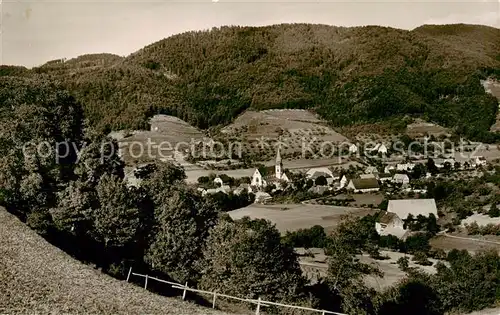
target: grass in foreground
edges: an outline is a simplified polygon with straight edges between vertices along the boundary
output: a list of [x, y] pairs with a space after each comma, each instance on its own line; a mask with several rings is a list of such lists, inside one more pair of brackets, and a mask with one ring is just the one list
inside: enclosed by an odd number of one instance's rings
[[178, 300], [153, 294], [139, 287], [117, 280], [75, 260], [59, 249], [51, 245], [4, 209], [0, 207], [0, 314], [63, 314], [180, 314], [226, 314]]

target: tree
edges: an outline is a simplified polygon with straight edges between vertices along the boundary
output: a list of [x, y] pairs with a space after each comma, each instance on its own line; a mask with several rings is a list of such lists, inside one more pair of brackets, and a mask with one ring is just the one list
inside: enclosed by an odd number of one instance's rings
[[315, 181], [315, 185], [320, 186], [326, 186], [328, 183], [326, 178], [324, 177], [326, 176], [321, 176], [317, 177]]
[[493, 203], [490, 208], [488, 212], [488, 215], [491, 217], [499, 217], [500, 215], [500, 209], [498, 209], [497, 205], [494, 203]]
[[[1, 77], [0, 82], [0, 187], [4, 204], [18, 213], [22, 219], [27, 219], [31, 227], [41, 232], [45, 232], [52, 224], [48, 210], [57, 203], [57, 194], [73, 176], [74, 163], [76, 159], [76, 150], [81, 146], [82, 136], [83, 111], [79, 103], [66, 91], [48, 81]], [[32, 212], [37, 217], [32, 220], [28, 219]], [[32, 224], [39, 224], [40, 229]]]
[[400, 269], [401, 270], [406, 272], [408, 270], [409, 266], [409, 258], [406, 256], [402, 257], [400, 257], [397, 261], [398, 266]]
[[419, 164], [416, 164], [412, 171], [411, 176], [412, 174], [413, 179], [419, 179], [423, 177], [426, 173], [426, 168], [423, 164], [417, 163]]
[[430, 157], [427, 161], [426, 167], [428, 172], [429, 172], [433, 175], [434, 175], [438, 173], [438, 169], [435, 164], [434, 160], [431, 158]]
[[355, 314], [369, 314], [373, 309], [372, 300], [374, 296], [375, 292], [367, 287], [364, 282], [364, 276], [371, 274], [381, 277], [382, 274], [380, 270], [369, 265], [361, 262], [355, 256], [374, 244], [372, 242], [372, 235], [374, 228], [374, 224], [369, 225], [369, 220], [357, 219], [346, 217], [339, 225], [331, 235], [329, 245], [326, 252], [330, 257], [326, 280], [333, 294], [340, 297], [343, 312]]
[[[146, 251], [145, 260], [152, 269], [163, 273], [178, 282], [192, 281], [196, 282], [199, 276], [194, 264], [202, 258], [202, 250], [210, 229], [215, 225], [218, 213], [217, 209], [209, 202], [188, 188], [181, 185], [173, 187], [166, 187], [162, 190], [154, 192], [152, 196], [154, 204], [155, 221], [151, 235], [150, 244]], [[177, 182], [171, 176], [161, 176], [154, 179], [163, 178]], [[176, 179], [176, 172], [168, 172], [164, 175], [171, 174]]]
[[260, 297], [264, 299], [274, 300], [289, 299], [298, 296], [302, 291], [305, 284], [296, 255], [291, 247], [282, 243], [280, 239], [280, 234], [273, 224], [263, 219], [253, 220], [246, 218], [234, 221], [227, 217], [211, 231], [204, 250], [204, 258], [201, 268], [202, 275], [199, 286], [208, 290], [217, 290], [226, 294], [245, 297], [254, 299]]
[[141, 223], [141, 213], [137, 207], [134, 198], [124, 183], [123, 180], [113, 175], [106, 174], [102, 176], [97, 187], [97, 194], [99, 201], [99, 207], [92, 214], [94, 230], [94, 236], [98, 241], [103, 243], [106, 248], [116, 247], [120, 248], [135, 240]]

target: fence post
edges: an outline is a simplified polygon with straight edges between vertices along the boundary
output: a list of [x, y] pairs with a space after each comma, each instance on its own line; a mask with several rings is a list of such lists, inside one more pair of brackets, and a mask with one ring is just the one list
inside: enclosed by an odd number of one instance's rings
[[188, 284], [188, 282], [186, 282], [185, 285], [182, 297], [183, 300], [185, 300], [187, 290]]
[[147, 289], [148, 280], [148, 276], [146, 273], [145, 282], [145, 287], [143, 288]]
[[217, 294], [215, 290], [214, 292], [213, 300], [212, 307], [213, 308], [215, 308], [216, 296]]
[[325, 315], [327, 313], [324, 311], [323, 310], [322, 315]]
[[129, 279], [132, 271], [132, 267], [130, 267], [129, 270], [126, 281], [129, 282]]
[[260, 313], [260, 309], [261, 299], [259, 296], [258, 301], [257, 307], [256, 309], [256, 313], [254, 314], [259, 315]]

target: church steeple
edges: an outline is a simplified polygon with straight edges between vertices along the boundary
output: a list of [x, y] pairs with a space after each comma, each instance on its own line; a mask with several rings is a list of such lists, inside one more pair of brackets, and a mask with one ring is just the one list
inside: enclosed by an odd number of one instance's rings
[[283, 172], [283, 166], [280, 152], [280, 148], [278, 148], [276, 159], [275, 172], [276, 173], [275, 175], [277, 179], [281, 179]]

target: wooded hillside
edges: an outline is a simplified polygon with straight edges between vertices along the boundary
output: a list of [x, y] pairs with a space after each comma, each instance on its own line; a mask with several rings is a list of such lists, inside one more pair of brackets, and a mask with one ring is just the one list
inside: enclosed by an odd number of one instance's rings
[[308, 108], [316, 111], [335, 126], [374, 122], [407, 115], [414, 115], [456, 129], [458, 133], [481, 140], [491, 140], [495, 137], [487, 131], [494, 122], [498, 105], [496, 100], [484, 92], [479, 80], [493, 74], [500, 75], [500, 30], [486, 26], [466, 25], [422, 26], [411, 31], [375, 26], [349, 28], [306, 24], [285, 24], [263, 27], [223, 27], [205, 31], [182, 33], [154, 43], [125, 58], [108, 54], [88, 55], [63, 62], [57, 60], [30, 70], [19, 67], [0, 67], [0, 75], [40, 76], [59, 81], [81, 101], [90, 124], [102, 130], [147, 128], [147, 118], [156, 113], [172, 114], [202, 128], [228, 123], [245, 109], [292, 108]]

